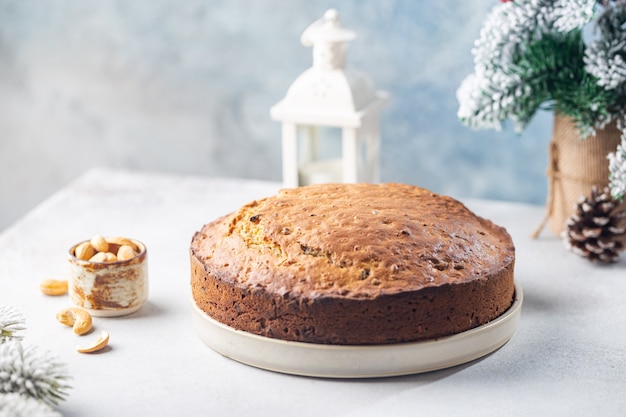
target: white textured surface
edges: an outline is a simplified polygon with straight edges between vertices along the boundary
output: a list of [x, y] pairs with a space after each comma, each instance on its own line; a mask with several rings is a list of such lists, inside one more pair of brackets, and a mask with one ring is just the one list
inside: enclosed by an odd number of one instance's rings
[[[0, 235], [0, 304], [12, 304], [25, 315], [28, 328], [24, 342], [42, 346], [69, 363], [74, 388], [59, 410], [66, 416], [221, 415], [376, 416], [387, 415], [478, 416], [491, 415], [524, 416], [618, 416], [626, 409], [626, 332], [626, 261], [607, 267], [592, 265], [565, 250], [559, 240], [551, 236], [532, 241], [528, 236], [543, 216], [543, 208], [513, 203], [467, 200], [468, 207], [508, 229], [517, 247], [516, 278], [524, 290], [524, 303], [518, 331], [508, 343], [491, 355], [463, 366], [425, 374], [377, 380], [350, 380], [340, 381], [289, 376], [256, 369], [222, 357], [205, 346], [193, 330], [189, 300], [189, 273], [188, 248], [192, 234], [205, 223], [253, 199], [275, 193], [277, 183], [135, 173], [100, 169], [91, 171], [50, 198]], [[67, 299], [42, 296], [37, 289], [40, 279], [65, 276], [66, 254], [69, 245], [98, 233], [134, 236], [148, 247], [151, 291], [148, 303], [136, 314], [119, 318], [94, 318], [95, 331], [108, 330], [111, 336], [111, 349], [101, 354], [88, 356], [75, 353], [74, 347], [81, 339], [54, 320], [55, 311], [67, 305]]]
[[294, 79], [312, 64], [311, 49], [303, 47], [298, 39], [306, 27], [329, 7], [338, 8], [343, 24], [358, 33], [348, 50], [348, 68], [367, 72], [379, 89], [391, 92], [392, 100], [381, 116], [382, 180], [414, 183], [446, 194], [543, 203], [546, 192], [547, 146], [551, 132], [551, 118], [544, 114], [519, 138], [511, 130], [472, 132], [458, 122], [455, 92], [462, 79], [473, 70], [471, 50], [485, 16], [497, 0], [441, 1], [431, 2], [407, 0], [374, 1], [240, 0], [113, 0], [91, 1], [69, 0], [0, 0], [0, 230], [7, 226], [28, 209], [94, 165], [204, 175], [281, 180], [280, 125], [270, 119], [269, 108], [283, 98]]

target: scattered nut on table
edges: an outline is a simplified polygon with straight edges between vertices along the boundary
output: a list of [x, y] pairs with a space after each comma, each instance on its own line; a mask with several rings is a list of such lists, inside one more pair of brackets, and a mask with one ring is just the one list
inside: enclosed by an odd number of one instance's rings
[[108, 344], [109, 340], [109, 335], [107, 331], [102, 331], [97, 337], [90, 345], [86, 346], [77, 346], [77, 351], [81, 353], [90, 353], [98, 351], [104, 348]]
[[77, 307], [70, 307], [60, 310], [56, 315], [56, 320], [65, 325], [72, 327], [74, 332], [79, 335], [82, 335], [88, 332], [92, 326], [92, 318], [89, 312]]
[[68, 280], [46, 279], [40, 283], [39, 287], [42, 293], [53, 296], [63, 295], [68, 292]]

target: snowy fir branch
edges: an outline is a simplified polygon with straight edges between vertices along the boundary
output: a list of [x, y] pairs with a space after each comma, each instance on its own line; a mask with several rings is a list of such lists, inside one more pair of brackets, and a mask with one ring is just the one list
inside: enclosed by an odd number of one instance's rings
[[615, 152], [608, 154], [609, 164], [609, 187], [612, 197], [617, 200], [623, 201], [626, 194], [626, 133], [622, 133], [621, 142], [618, 146]]
[[0, 345], [0, 394], [15, 393], [31, 397], [51, 406], [56, 405], [65, 398], [67, 389], [69, 389], [67, 382], [69, 378], [65, 366], [47, 352], [41, 352], [33, 346], [24, 347], [20, 341], [10, 341]]
[[0, 417], [62, 417], [61, 414], [53, 409], [48, 405], [33, 398], [16, 393], [11, 393], [9, 394], [0, 394]]
[[598, 78], [598, 84], [607, 89], [614, 89], [623, 88], [626, 80], [626, 33], [623, 27], [626, 22], [626, 5], [622, 3], [606, 10], [598, 20], [599, 38], [593, 41], [589, 44], [585, 58], [586, 70]]
[[[617, 117], [626, 103], [626, 38], [621, 27], [626, 17], [624, 1], [568, 0], [515, 0], [499, 3], [488, 16], [472, 51], [474, 58], [474, 72], [463, 81], [457, 92], [459, 103], [458, 116], [463, 123], [474, 129], [499, 128], [506, 119], [512, 120], [518, 132], [522, 131], [539, 109], [554, 109], [572, 118], [581, 130], [581, 136], [586, 136]], [[596, 39], [587, 46], [583, 39], [583, 28], [594, 20], [599, 28]]]
[[0, 344], [1, 344], [10, 340], [21, 340], [23, 336], [19, 333], [25, 330], [25, 321], [23, 316], [16, 310], [12, 307], [8, 306], [0, 306]]
[[70, 378], [64, 364], [47, 352], [41, 352], [35, 347], [22, 345], [23, 336], [19, 333], [25, 330], [25, 319], [18, 311], [11, 307], [5, 306], [0, 306], [0, 417], [60, 417], [61, 415], [52, 408], [65, 398], [70, 387], [67, 382]]

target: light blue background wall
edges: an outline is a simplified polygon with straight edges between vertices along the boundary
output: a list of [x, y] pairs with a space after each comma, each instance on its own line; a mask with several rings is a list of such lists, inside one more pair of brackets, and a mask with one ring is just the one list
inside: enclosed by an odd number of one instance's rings
[[280, 180], [280, 126], [269, 118], [269, 108], [283, 97], [290, 83], [311, 64], [311, 50], [298, 42], [302, 31], [330, 7], [338, 8], [344, 26], [356, 31], [359, 37], [349, 45], [348, 65], [369, 74], [379, 88], [389, 91], [393, 99], [382, 115], [382, 180], [412, 183], [458, 197], [477, 197], [544, 203], [546, 191], [545, 168], [552, 120], [549, 114], [541, 114], [520, 137], [510, 127], [501, 132], [469, 130], [458, 122], [455, 92], [462, 79], [472, 70], [471, 48], [485, 16], [497, 0], [423, 2], [410, 0], [385, 1], [233, 0], [100, 0], [0, 0], [0, 230], [28, 209], [92, 166], [106, 166], [212, 176], [228, 176]]

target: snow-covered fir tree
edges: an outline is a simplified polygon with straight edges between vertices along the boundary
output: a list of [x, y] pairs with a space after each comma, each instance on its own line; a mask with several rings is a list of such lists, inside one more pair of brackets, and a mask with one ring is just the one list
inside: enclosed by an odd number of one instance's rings
[[58, 405], [59, 401], [64, 400], [70, 387], [68, 383], [70, 377], [67, 372], [66, 366], [48, 352], [40, 351], [37, 347], [22, 345], [24, 337], [22, 333], [26, 328], [24, 316], [12, 307], [6, 306], [0, 306], [0, 417], [58, 417], [62, 415], [51, 407]]
[[1, 344], [10, 340], [19, 340], [23, 337], [21, 333], [25, 328], [25, 321], [23, 316], [11, 306], [0, 306], [0, 344]]
[[0, 417], [63, 417], [60, 413], [56, 411], [46, 404], [33, 398], [16, 393], [11, 393], [9, 394], [0, 394]]
[[47, 352], [41, 352], [36, 347], [30, 346], [24, 347], [20, 341], [15, 340], [0, 344], [0, 393], [16, 393], [28, 396], [50, 405], [57, 405], [59, 401], [64, 399], [68, 388], [67, 380], [69, 379], [65, 366]]
[[[583, 137], [593, 133], [611, 120], [623, 117], [626, 100], [626, 41], [622, 25], [626, 16], [626, 5], [624, 1], [575, 0], [515, 0], [499, 2], [488, 16], [472, 51], [474, 58], [474, 72], [463, 81], [457, 92], [459, 103], [458, 116], [462, 122], [475, 129], [500, 128], [503, 121], [510, 119], [518, 132], [523, 130], [539, 109], [554, 109], [572, 118], [577, 124]], [[591, 31], [591, 40], [584, 40], [584, 29], [592, 22], [598, 26], [598, 31]]]

